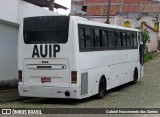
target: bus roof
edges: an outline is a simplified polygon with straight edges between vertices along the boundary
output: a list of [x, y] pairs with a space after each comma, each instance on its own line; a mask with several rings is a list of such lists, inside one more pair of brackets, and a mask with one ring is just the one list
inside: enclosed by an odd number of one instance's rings
[[91, 25], [103, 27], [106, 27], [114, 29], [118, 29], [125, 30], [136, 31], [140, 32], [140, 30], [138, 29], [133, 28], [129, 28], [121, 26], [114, 25], [108, 24], [97, 22], [91, 21], [85, 18], [77, 16], [71, 16], [73, 19], [78, 21], [78, 23], [83, 24]]

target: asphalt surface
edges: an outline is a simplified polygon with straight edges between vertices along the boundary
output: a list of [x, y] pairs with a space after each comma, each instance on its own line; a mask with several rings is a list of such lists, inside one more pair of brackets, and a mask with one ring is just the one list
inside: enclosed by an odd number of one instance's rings
[[[17, 90], [1, 91], [0, 92], [0, 107], [3, 108], [160, 108], [160, 55], [158, 55], [158, 56], [154, 58], [146, 63], [145, 64], [145, 73], [144, 77], [139, 80], [136, 85], [127, 84], [116, 88], [106, 92], [106, 96], [102, 99], [96, 99], [94, 96], [86, 99], [80, 100], [62, 99], [58, 99], [38, 98], [27, 98], [19, 97]], [[127, 117], [156, 117], [160, 117], [160, 113], [159, 115], [154, 114], [140, 114], [142, 115], [137, 114], [127, 115], [129, 114], [121, 115], [116, 115], [118, 114], [112, 115], [108, 115], [110, 114], [104, 115], [96, 115], [98, 114], [92, 115], [89, 114], [85, 115], [75, 115], [74, 113], [73, 117], [80, 116], [86, 117], [101, 116], [111, 116], [118, 117], [116, 116]], [[71, 115], [60, 114], [58, 115], [42, 115], [43, 116], [58, 116], [70, 117]], [[37, 116], [41, 116], [41, 115], [37, 115]], [[13, 115], [16, 116], [18, 115]]]

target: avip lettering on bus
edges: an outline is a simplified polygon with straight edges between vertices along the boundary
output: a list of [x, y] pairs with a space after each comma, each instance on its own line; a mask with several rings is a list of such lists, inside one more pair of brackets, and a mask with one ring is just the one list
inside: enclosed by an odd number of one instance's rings
[[34, 45], [32, 56], [32, 58], [37, 57], [39, 58], [40, 57], [44, 58], [48, 56], [51, 57], [56, 57], [56, 55], [59, 51], [60, 53], [60, 45], [43, 45], [37, 46], [39, 45]]

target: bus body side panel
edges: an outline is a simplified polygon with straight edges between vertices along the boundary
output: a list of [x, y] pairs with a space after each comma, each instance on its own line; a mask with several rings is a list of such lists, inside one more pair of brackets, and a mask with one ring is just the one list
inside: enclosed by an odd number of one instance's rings
[[[22, 46], [22, 42], [23, 38], [22, 34], [23, 28], [23, 22], [22, 20], [19, 27], [18, 40], [18, 50], [17, 48], [18, 52], [17, 57], [18, 61], [17, 59], [18, 63], [18, 69], [20, 72], [21, 70], [23, 75], [23, 60], [22, 53], [23, 53], [22, 50], [23, 52]], [[22, 78], [22, 82], [18, 82], [20, 83], [17, 85], [22, 86], [24, 82], [23, 81], [23, 76]]]
[[[80, 71], [81, 77], [80, 75], [81, 79], [83, 75], [81, 74], [87, 74], [88, 81], [87, 79], [88, 86], [87, 83], [88, 91], [85, 96], [89, 96], [94, 95], [98, 93], [99, 82], [101, 77], [104, 75], [107, 81], [107, 85], [106, 89], [110, 89], [115, 87], [129, 82], [133, 80], [133, 74], [134, 70], [137, 66], [138, 60], [136, 59], [138, 55], [137, 54], [137, 50], [125, 50], [127, 51], [119, 50], [108, 50], [110, 51], [92, 52], [81, 52], [80, 55]], [[80, 87], [83, 89], [81, 90], [86, 90], [82, 88], [84, 87]], [[81, 82], [83, 85], [82, 81]], [[82, 91], [81, 92], [82, 94]]]
[[139, 68], [137, 64], [138, 62], [138, 55], [137, 51], [139, 51], [136, 49], [132, 49], [134, 50], [112, 50], [107, 52], [107, 51], [105, 52], [104, 50], [105, 55], [104, 53], [104, 64], [105, 66], [109, 66], [110, 70], [110, 74], [109, 74], [106, 76], [110, 78], [107, 79], [107, 89], [110, 89], [115, 87], [129, 82], [133, 80], [133, 74], [134, 70], [136, 67]]
[[127, 77], [123, 74], [126, 69], [125, 65], [126, 67], [126, 65], [127, 64], [123, 63], [123, 68], [122, 66], [122, 62], [124, 62], [126, 59], [126, 55], [125, 55], [126, 53], [122, 50], [111, 50], [107, 51], [104, 51], [104, 64], [105, 66], [109, 66], [109, 70], [110, 70], [109, 74], [106, 74], [107, 80], [107, 89], [111, 89], [112, 88], [120, 85], [121, 83], [122, 77], [123, 79], [124, 81]]
[[[87, 94], [83, 96], [85, 97], [85, 96], [89, 97], [90, 96], [98, 93], [99, 82], [101, 77], [104, 75], [107, 81], [107, 89], [110, 89], [123, 84], [133, 81], [133, 77], [134, 69], [137, 67], [139, 71], [140, 67], [139, 62], [139, 57], [138, 48], [136, 49], [114, 50], [94, 51], [90, 51], [80, 52], [79, 61], [80, 68], [80, 72], [79, 76], [81, 80], [81, 95], [83, 94]], [[92, 24], [84, 22], [79, 22], [80, 24], [89, 25], [95, 25], [93, 24]], [[82, 83], [85, 82], [81, 79], [86, 79], [84, 80], [88, 83]], [[87, 88], [88, 86], [88, 90]]]
[[71, 26], [72, 26], [70, 30], [70, 32], [69, 32], [71, 37], [70, 37], [72, 41], [72, 51], [71, 49], [72, 57], [72, 66], [69, 67], [71, 67], [70, 71], [72, 72], [73, 71], [77, 72], [77, 81], [76, 83], [72, 83], [72, 81], [69, 83], [71, 83], [70, 87], [76, 87], [80, 88], [81, 83], [79, 82], [81, 82], [80, 79], [79, 74], [80, 76], [79, 71], [79, 65], [80, 67], [79, 60], [79, 42], [78, 37], [79, 39], [78, 32], [78, 27], [77, 20], [73, 19], [70, 20], [72, 20], [71, 24], [72, 22]]
[[90, 96], [96, 94], [97, 94], [98, 90], [99, 80], [102, 75], [105, 71], [104, 72], [103, 61], [103, 51], [98, 51], [100, 52], [80, 52], [79, 58], [80, 70], [80, 78], [79, 78], [81, 82], [81, 94], [83, 97], [86, 96]]

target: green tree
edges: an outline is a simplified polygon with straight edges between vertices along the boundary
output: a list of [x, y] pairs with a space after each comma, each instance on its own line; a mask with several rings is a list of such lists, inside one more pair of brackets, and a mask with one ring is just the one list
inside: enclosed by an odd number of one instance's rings
[[150, 32], [146, 29], [142, 29], [141, 32], [142, 38], [144, 49], [144, 53], [147, 53], [148, 51], [147, 43], [150, 43], [150, 38], [149, 34]]

